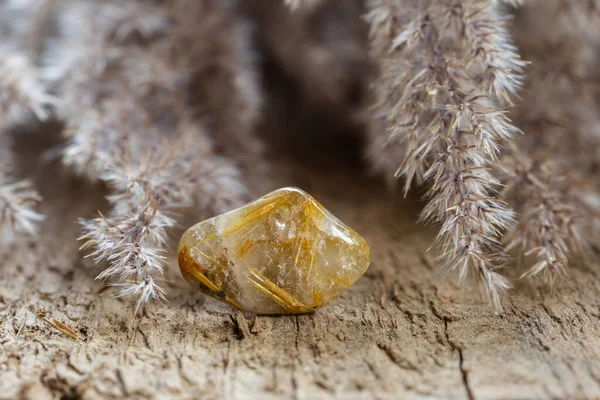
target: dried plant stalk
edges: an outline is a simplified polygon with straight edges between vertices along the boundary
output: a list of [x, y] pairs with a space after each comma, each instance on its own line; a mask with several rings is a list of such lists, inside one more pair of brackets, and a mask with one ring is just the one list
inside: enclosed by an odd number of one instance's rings
[[[404, 156], [394, 175], [405, 177], [405, 193], [415, 181], [429, 180], [431, 184], [427, 195], [429, 202], [421, 214], [422, 219], [442, 223], [437, 240], [442, 249], [443, 269], [456, 270], [461, 279], [473, 272], [485, 293], [496, 307], [500, 308], [499, 293], [509, 287], [508, 281], [495, 271], [506, 259], [498, 240], [504, 230], [512, 224], [514, 213], [495, 195], [499, 182], [488, 169], [498, 158], [501, 145], [512, 137], [517, 130], [506, 116], [503, 108], [512, 104], [521, 83], [524, 64], [510, 41], [503, 14], [494, 1], [419, 1], [377, 0], [371, 2], [367, 18], [371, 25], [372, 54], [381, 61], [381, 75], [376, 84], [376, 112], [387, 124], [387, 142], [399, 141], [403, 146], [392, 147], [388, 157]], [[389, 151], [384, 147], [371, 152], [376, 154]], [[375, 145], [380, 145], [382, 140], [374, 140]]]
[[[16, 126], [21, 126], [33, 119], [46, 119], [50, 113], [48, 109], [55, 99], [46, 93], [45, 88], [40, 81], [38, 72], [29, 62], [25, 56], [9, 49], [0, 50], [0, 131], [4, 133]], [[33, 209], [41, 199], [29, 180], [20, 180], [16, 179], [11, 163], [11, 155], [9, 151], [3, 151], [2, 158], [0, 162], [0, 224], [10, 236], [22, 232], [34, 234], [37, 223], [44, 217]]]
[[[426, 182], [428, 203], [420, 218], [442, 225], [436, 242], [441, 248], [443, 269], [454, 270], [461, 279], [473, 274], [493, 304], [500, 308], [499, 294], [510, 285], [497, 271], [507, 260], [500, 238], [507, 231], [504, 245], [535, 261], [524, 275], [554, 278], [565, 273], [570, 262], [600, 243], [600, 182], [596, 177], [600, 159], [600, 59], [600, 8], [596, 0], [369, 0], [366, 18], [370, 25], [371, 59], [367, 57], [366, 35], [358, 17], [364, 5], [359, 0], [341, 3], [331, 0], [286, 0], [281, 3], [176, 0], [166, 1], [68, 0], [63, 1], [17, 0], [0, 4], [0, 32], [6, 40], [0, 44], [0, 125], [3, 132], [49, 116], [55, 103], [58, 117], [67, 123], [63, 162], [83, 177], [107, 184], [111, 209], [97, 219], [82, 221], [84, 244], [96, 261], [109, 263], [99, 278], [114, 281], [121, 295], [137, 295], [137, 309], [149, 299], [163, 299], [165, 291], [156, 281], [162, 271], [167, 232], [175, 223], [174, 211], [194, 204], [213, 213], [227, 210], [247, 197], [239, 165], [255, 170], [262, 162], [262, 143], [253, 132], [261, 111], [262, 97], [256, 65], [258, 56], [276, 74], [273, 98], [289, 89], [297, 101], [281, 109], [312, 113], [326, 109], [328, 119], [345, 119], [353, 127], [365, 123], [362, 100], [374, 62], [379, 66], [367, 153], [374, 168], [390, 177], [403, 177], [405, 193], [416, 183]], [[29, 182], [16, 180], [7, 151], [0, 162], [0, 224], [10, 232], [32, 231], [41, 217], [33, 208], [40, 199]], [[512, 26], [520, 52], [530, 61], [523, 102], [518, 101], [525, 66], [508, 34], [507, 11], [516, 17]], [[39, 49], [44, 49], [43, 72], [61, 101], [50, 96], [32, 64]], [[57, 29], [58, 37], [46, 38]]]
[[583, 206], [576, 197], [570, 194], [564, 178], [556, 168], [556, 163], [547, 163], [538, 165], [515, 149], [513, 150], [514, 158], [507, 156], [503, 161], [505, 168], [508, 177], [504, 193], [515, 204], [519, 217], [519, 223], [510, 235], [509, 249], [520, 247], [526, 256], [533, 255], [537, 261], [523, 276], [532, 276], [541, 275], [551, 282], [557, 276], [564, 275], [572, 251], [585, 243], [580, 210]]
[[11, 177], [13, 174], [8, 164], [2, 164], [0, 167], [0, 224], [4, 229], [12, 235], [22, 232], [34, 235], [36, 231], [36, 226], [39, 221], [43, 220], [44, 216], [34, 210], [35, 206], [41, 201], [41, 198], [29, 180], [17, 180]]
[[598, 81], [600, 62], [596, 56], [600, 43], [600, 7], [592, 1], [575, 2], [564, 0], [539, 1], [528, 0], [518, 14], [515, 26], [519, 45], [525, 57], [531, 61], [523, 104], [514, 111], [515, 118], [526, 133], [510, 151], [500, 164], [507, 180], [506, 197], [518, 212], [519, 225], [508, 236], [510, 247], [518, 247], [524, 254], [533, 256], [534, 262], [524, 275], [531, 276], [541, 275], [551, 281], [557, 276], [565, 274], [568, 264], [575, 257], [588, 257], [590, 246], [600, 244], [599, 201], [600, 185], [596, 176], [600, 158], [600, 113]]
[[[223, 9], [209, 2], [202, 6], [189, 3], [197, 18], [205, 18], [205, 24], [215, 30], [207, 29], [206, 43], [184, 29], [189, 26], [190, 8], [181, 8], [184, 2], [172, 2], [170, 8], [155, 8], [140, 2], [97, 2], [72, 4], [62, 13], [65, 40], [52, 53], [54, 61], [46, 72], [60, 86], [63, 99], [62, 113], [69, 123], [70, 143], [64, 152], [64, 162], [88, 177], [106, 182], [113, 191], [109, 198], [112, 208], [109, 214], [90, 221], [82, 221], [84, 248], [93, 248], [91, 255], [97, 262], [108, 261], [108, 268], [99, 275], [98, 279], [116, 280], [120, 295], [138, 295], [136, 310], [149, 300], [164, 298], [165, 291], [156, 281], [156, 275], [162, 273], [167, 229], [176, 223], [170, 214], [174, 209], [195, 204], [202, 209], [221, 212], [241, 202], [246, 192], [234, 163], [216, 153], [213, 142], [195, 116], [200, 110], [198, 104], [189, 102], [194, 81], [203, 78], [205, 63], [198, 63], [201, 54], [210, 51], [211, 41], [226, 26], [221, 23]], [[241, 116], [240, 129], [249, 130], [255, 116]], [[237, 92], [243, 100], [246, 87], [242, 84]], [[234, 84], [226, 80], [230, 88], [241, 83], [234, 74]], [[187, 46], [193, 41], [195, 48]]]

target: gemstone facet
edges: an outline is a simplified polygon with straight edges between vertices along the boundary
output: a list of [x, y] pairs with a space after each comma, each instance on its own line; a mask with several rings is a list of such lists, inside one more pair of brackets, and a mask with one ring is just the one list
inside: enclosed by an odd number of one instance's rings
[[340, 295], [360, 278], [368, 268], [370, 261], [370, 248], [363, 238], [336, 218], [311, 196], [298, 188], [283, 188], [270, 193], [242, 207], [198, 223], [185, 232], [179, 243], [178, 258], [182, 274], [188, 283], [202, 292], [242, 310], [259, 314], [297, 314], [310, 312], [322, 307]]

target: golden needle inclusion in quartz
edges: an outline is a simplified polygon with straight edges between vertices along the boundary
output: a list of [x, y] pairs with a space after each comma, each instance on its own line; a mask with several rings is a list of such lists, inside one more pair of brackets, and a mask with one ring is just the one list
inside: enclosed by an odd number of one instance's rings
[[298, 188], [283, 188], [270, 193], [242, 207], [199, 223], [185, 232], [179, 243], [178, 258], [181, 271], [185, 279], [196, 289], [242, 310], [260, 314], [294, 314], [311, 312], [327, 304], [340, 295], [358, 280], [368, 268], [370, 261], [370, 248], [363, 238], [336, 218], [311, 196]]

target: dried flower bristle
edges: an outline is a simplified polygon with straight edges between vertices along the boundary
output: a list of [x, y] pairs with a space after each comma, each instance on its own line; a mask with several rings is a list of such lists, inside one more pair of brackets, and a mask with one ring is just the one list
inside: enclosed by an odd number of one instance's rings
[[509, 287], [509, 282], [494, 270], [506, 262], [498, 238], [513, 222], [514, 213], [495, 195], [500, 182], [488, 170], [497, 159], [502, 145], [519, 131], [506, 116], [504, 108], [513, 104], [522, 81], [524, 64], [510, 40], [502, 12], [494, 1], [410, 1], [376, 0], [371, 2], [367, 18], [371, 25], [372, 54], [381, 62], [380, 78], [377, 83], [375, 112], [387, 125], [387, 139], [382, 148], [370, 151], [374, 157], [404, 157], [394, 175], [405, 177], [405, 193], [411, 188], [413, 182], [431, 181], [427, 196], [429, 201], [422, 214], [423, 219], [438, 222], [441, 226], [437, 241], [442, 247], [443, 268], [456, 271], [461, 279], [474, 272], [485, 293], [496, 307], [500, 308], [499, 293]]
[[[21, 126], [33, 119], [45, 120], [49, 115], [49, 108], [55, 101], [54, 97], [48, 94], [45, 87], [41, 82], [36, 68], [31, 65], [26, 57], [17, 52], [0, 48], [0, 133], [5, 134], [16, 126]], [[44, 217], [33, 209], [41, 199], [30, 180], [20, 180], [16, 178], [11, 162], [12, 157], [9, 151], [2, 151], [0, 166], [0, 225], [11, 237], [22, 232], [34, 235], [37, 223]], [[9, 138], [3, 137], [2, 141], [5, 145]]]
[[[239, 203], [245, 195], [239, 172], [232, 161], [215, 153], [215, 146], [200, 120], [195, 117], [197, 105], [190, 103], [190, 91], [204, 67], [200, 57], [210, 49], [207, 43], [195, 41], [194, 48], [180, 48], [192, 40], [192, 32], [184, 29], [191, 15], [214, 22], [213, 29], [230, 29], [220, 23], [222, 10], [216, 6], [198, 5], [195, 13], [190, 13], [190, 8], [180, 9], [186, 2], [180, 1], [165, 9], [145, 5], [141, 2], [119, 3], [110, 2], [80, 3], [62, 13], [65, 40], [53, 52], [46, 75], [60, 87], [63, 100], [61, 112], [68, 122], [69, 143], [64, 152], [64, 162], [88, 177], [106, 182], [112, 191], [109, 197], [112, 208], [108, 215], [82, 222], [85, 243], [83, 249], [91, 248], [95, 262], [106, 261], [109, 267], [99, 275], [98, 279], [116, 281], [122, 295], [138, 295], [135, 311], [149, 300], [164, 298], [165, 292], [156, 281], [156, 275], [162, 273], [167, 230], [176, 223], [170, 215], [174, 209], [195, 204], [204, 210], [223, 211]], [[236, 119], [240, 129], [250, 130], [256, 113], [254, 105], [249, 105], [248, 115]], [[239, 87], [239, 94], [248, 87], [235, 77], [234, 83], [225, 80], [220, 89]], [[234, 46], [230, 52], [244, 51]], [[248, 96], [250, 103], [254, 94], [253, 90]]]
[[589, 248], [600, 239], [600, 205], [598, 201], [600, 189], [596, 176], [600, 158], [600, 108], [597, 98], [599, 93], [597, 84], [599, 61], [595, 55], [600, 47], [600, 8], [592, 2], [550, 1], [527, 0], [515, 22], [519, 47], [527, 59], [531, 61], [522, 104], [512, 112], [525, 133], [509, 150], [498, 166], [507, 185], [504, 192], [507, 199], [518, 213], [518, 226], [507, 235], [509, 246], [519, 248], [521, 254], [533, 256], [534, 261], [525, 274], [529, 276], [542, 276], [551, 281], [566, 273], [569, 262], [590, 256]]

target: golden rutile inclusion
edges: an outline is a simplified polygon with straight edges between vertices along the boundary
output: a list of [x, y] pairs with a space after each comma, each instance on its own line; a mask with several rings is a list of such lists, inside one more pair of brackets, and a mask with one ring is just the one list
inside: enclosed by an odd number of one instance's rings
[[270, 193], [245, 206], [202, 222], [188, 229], [180, 240], [178, 254], [180, 268], [184, 277], [192, 286], [205, 293], [242, 310], [260, 314], [294, 314], [311, 312], [327, 304], [340, 295], [360, 278], [367, 269], [370, 261], [370, 248], [362, 237], [341, 222], [306, 192], [296, 188], [283, 188]]

